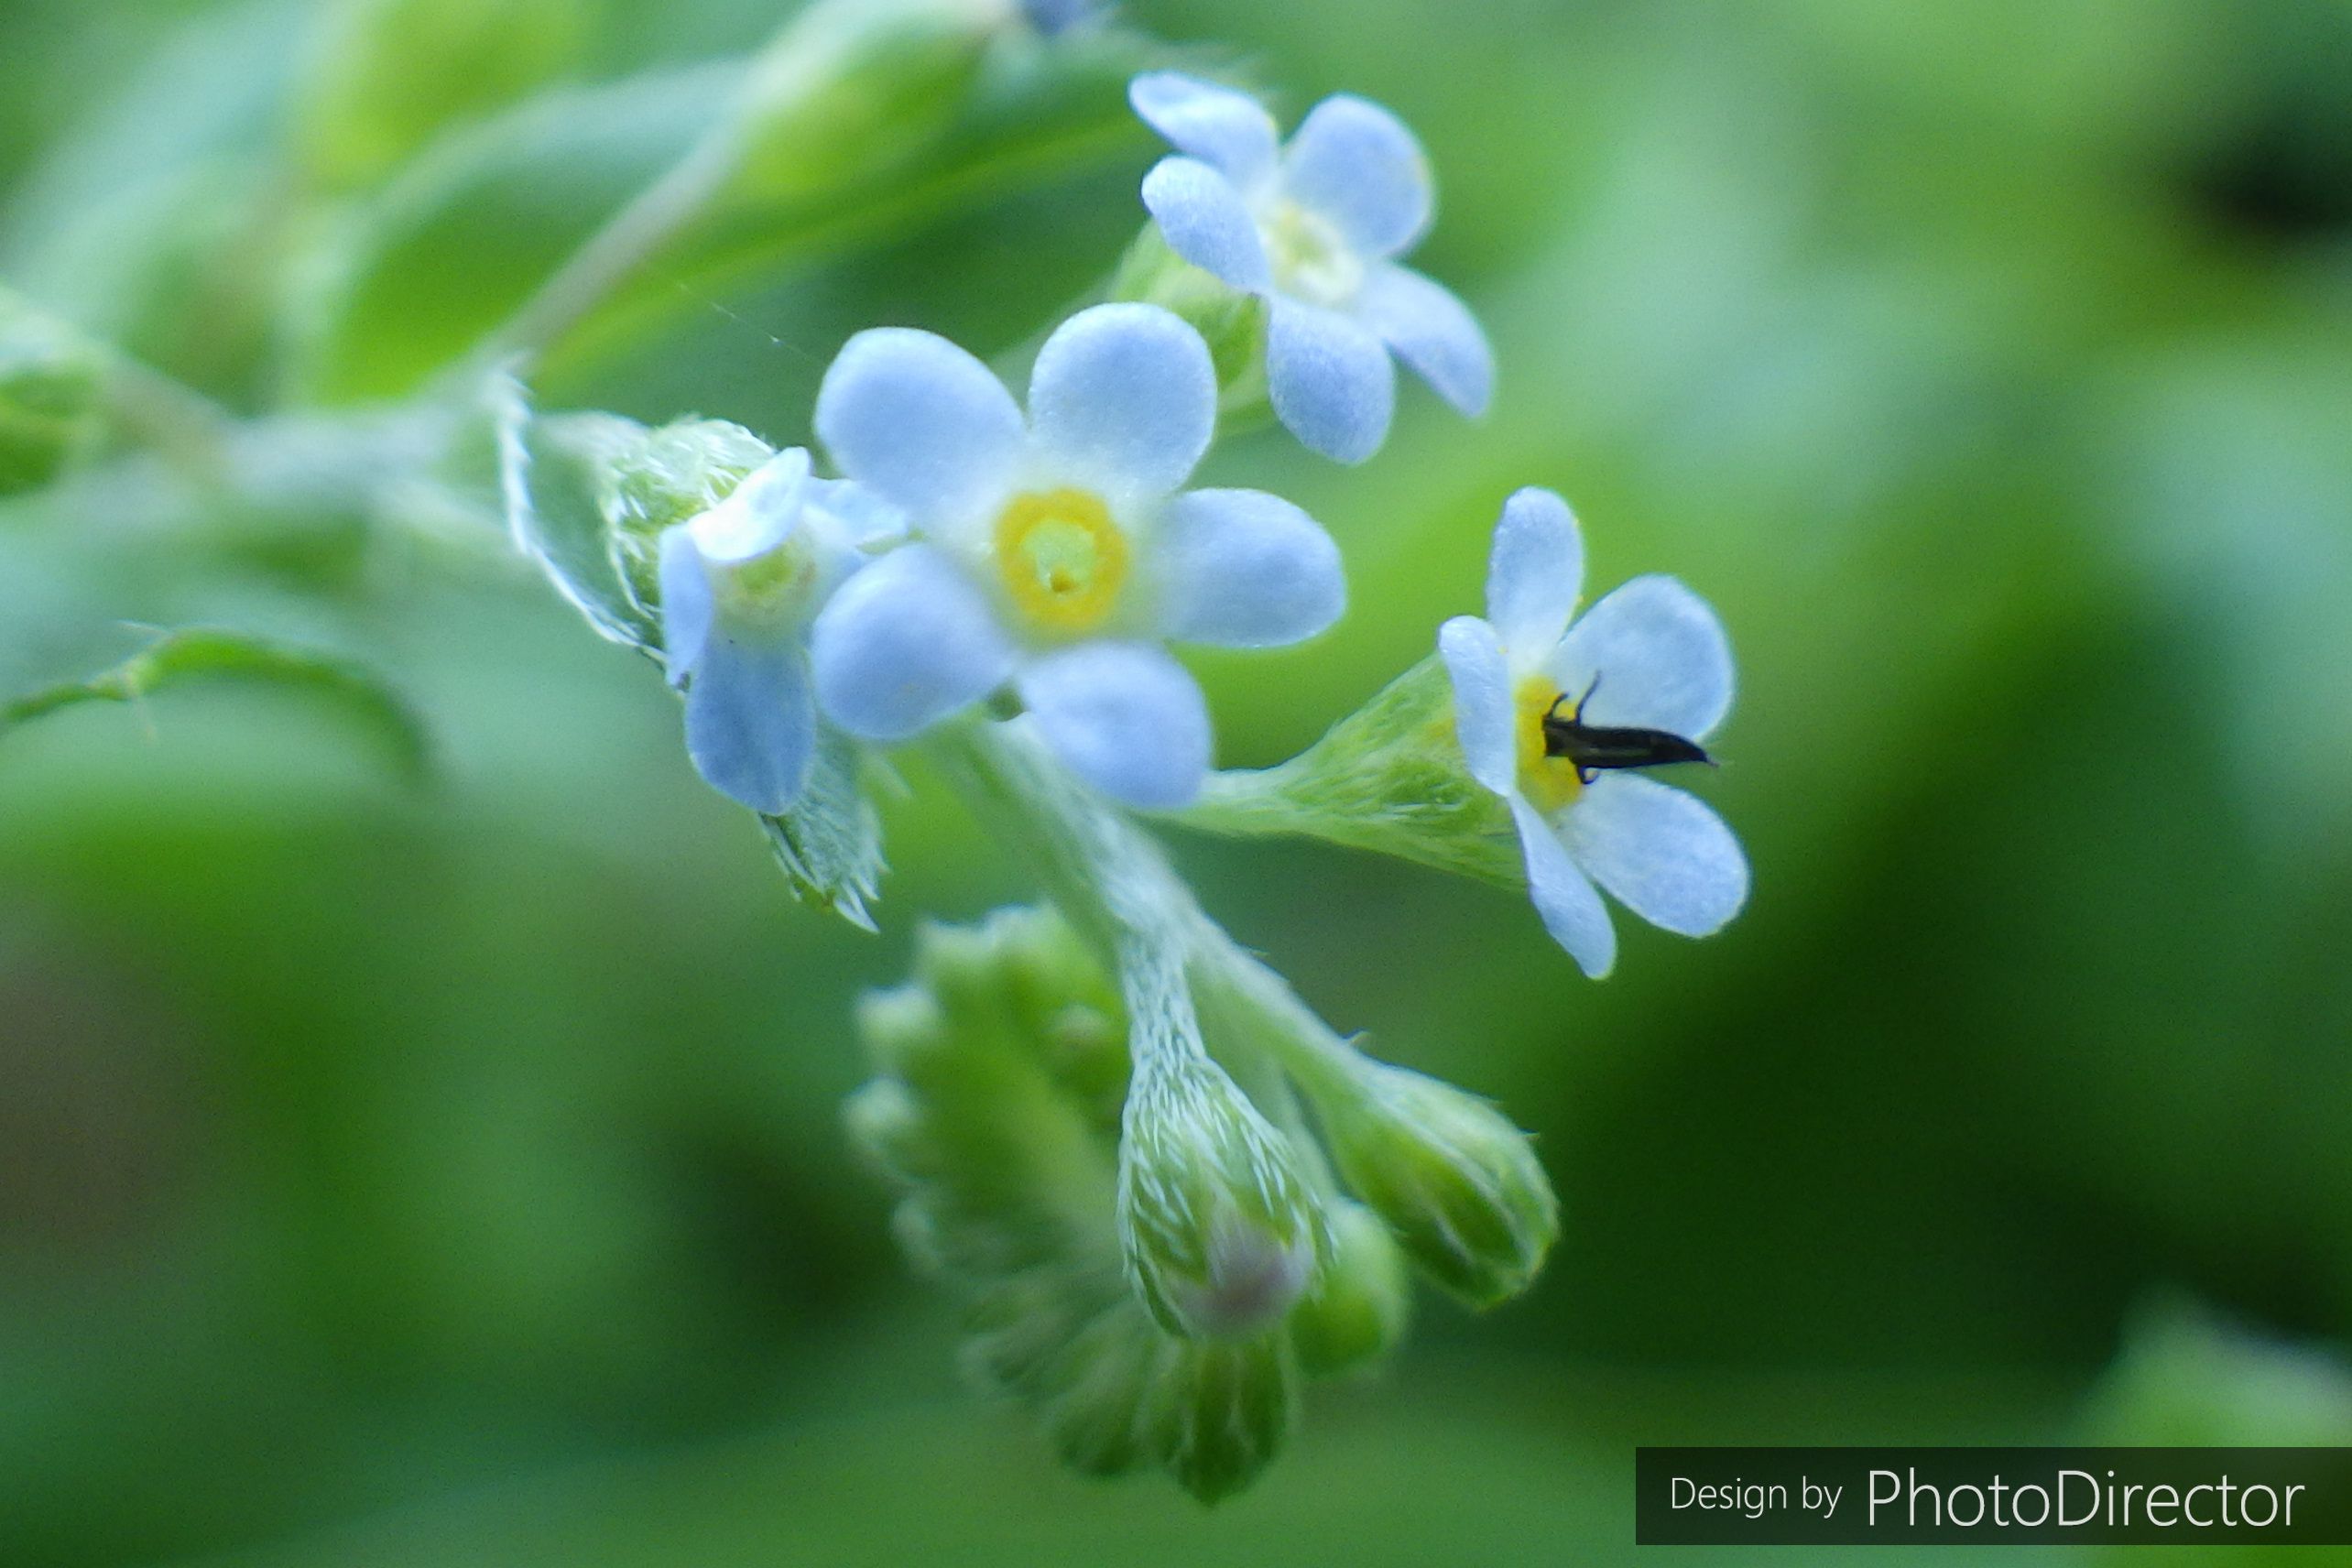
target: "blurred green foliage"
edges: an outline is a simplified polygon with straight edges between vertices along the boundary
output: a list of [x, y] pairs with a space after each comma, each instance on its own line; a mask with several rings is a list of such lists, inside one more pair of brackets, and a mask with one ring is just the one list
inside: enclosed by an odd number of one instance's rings
[[[1382, 1384], [1312, 1401], [1290, 1455], [1253, 1493], [1206, 1515], [1171, 1491], [1065, 1478], [1030, 1432], [956, 1389], [953, 1322], [891, 1250], [886, 1193], [846, 1158], [836, 1106], [858, 1075], [851, 999], [904, 972], [915, 911], [966, 916], [1029, 890], [923, 782], [893, 810], [877, 939], [792, 903], [755, 829], [693, 779], [660, 683], [410, 475], [397, 417], [235, 495], [149, 458], [43, 447], [80, 474], [0, 508], [0, 694], [91, 677], [175, 625], [232, 626], [378, 668], [431, 727], [439, 782], [420, 790], [308, 704], [226, 682], [73, 708], [0, 735], [0, 1562], [66, 1568], [225, 1552], [252, 1563], [1089, 1563], [1605, 1562], [1628, 1553], [1633, 1442], [2298, 1439], [2331, 1406], [2352, 1300], [2352, 13], [2328, 0], [1772, 0], [1735, 7], [1516, 0], [1443, 9], [1392, 0], [1134, 0], [1127, 19], [1276, 86], [1288, 113], [1343, 87], [1394, 105], [1429, 145], [1444, 201], [1423, 260], [1481, 310], [1502, 355], [1497, 414], [1467, 428], [1416, 391], [1377, 463], [1342, 473], [1265, 435], [1221, 452], [1220, 474], [1298, 497], [1349, 550], [1355, 610], [1327, 638], [1268, 662], [1202, 658], [1228, 764], [1286, 757], [1416, 659], [1475, 595], [1494, 510], [1519, 484], [1555, 485], [1584, 514], [1598, 583], [1671, 570], [1715, 602], [1733, 631], [1746, 688], [1704, 789], [1749, 844], [1758, 893], [1728, 934], [1696, 945], [1629, 926], [1617, 977], [1584, 984], [1510, 896], [1398, 864], [1312, 848], [1179, 844], [1210, 906], [1377, 1051], [1496, 1096], [1544, 1138], [1564, 1239], [1532, 1296], [1475, 1322], [1435, 1301]], [[584, 0], [498, 30], [401, 24], [470, 8], [295, 0], [16, 0], [0, 12], [0, 278], [44, 313], [237, 411], [289, 418], [413, 387], [469, 346], [681, 149], [780, 23], [765, 0]], [[1118, 82], [1146, 46], [1100, 36], [992, 58], [966, 110], [900, 154], [898, 204], [743, 212], [646, 273], [548, 365], [545, 398], [659, 424], [697, 413], [800, 442], [821, 367], [852, 330], [904, 321], [1005, 353], [1106, 278], [1135, 232], [1150, 141], [1127, 121]], [[2256, 1371], [2238, 1331], [2165, 1318], [2100, 1382], [2160, 1289], [2313, 1346]]]

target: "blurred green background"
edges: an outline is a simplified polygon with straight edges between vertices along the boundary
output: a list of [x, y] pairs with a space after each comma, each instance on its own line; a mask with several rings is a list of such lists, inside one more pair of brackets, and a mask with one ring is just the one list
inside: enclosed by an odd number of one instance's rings
[[[1018, 1417], [962, 1391], [951, 1312], [892, 1252], [887, 1192], [848, 1158], [836, 1106], [859, 1077], [851, 998], [901, 974], [918, 913], [966, 917], [1029, 891], [923, 776], [896, 805], [878, 938], [794, 904], [743, 815], [694, 779], [654, 673], [391, 482], [361, 505], [299, 473], [152, 530], [153, 475], [116, 462], [0, 505], [0, 692], [100, 669], [158, 623], [254, 626], [375, 663], [425, 716], [441, 767], [420, 789], [315, 703], [223, 683], [64, 713], [0, 736], [0, 1564], [517, 1564], [1599, 1563], [1629, 1557], [1634, 1443], [2352, 1442], [2352, 1391], [2334, 1350], [2352, 1330], [2352, 8], [2326, 0], [1757, 0], [1751, 4], [1135, 0], [1127, 23], [1271, 87], [1287, 117], [1341, 88], [1396, 107], [1432, 153], [1443, 206], [1420, 261], [1474, 302], [1501, 353], [1495, 415], [1466, 426], [1415, 388], [1380, 459], [1341, 472], [1269, 433], [1220, 451], [1216, 473], [1299, 498], [1349, 550], [1354, 612], [1308, 649], [1202, 661], [1228, 765], [1278, 760], [1425, 652], [1442, 618], [1475, 607], [1495, 510], [1522, 483], [1560, 487], [1584, 517], [1596, 584], [1670, 570], [1721, 608], [1744, 678], [1708, 793], [1750, 847], [1756, 896], [1727, 934], [1695, 945], [1627, 922], [1618, 975], [1584, 983], [1519, 898], [1336, 850], [1177, 843], [1210, 908], [1373, 1049], [1492, 1095], [1537, 1132], [1565, 1205], [1564, 1240], [1530, 1296], [1475, 1321], [1434, 1298], [1382, 1379], [1312, 1394], [1304, 1430], [1254, 1492], [1206, 1512], [1157, 1477], [1105, 1486], [1063, 1475]], [[489, 28], [380, 27], [330, 0], [4, 0], [0, 16], [0, 282], [244, 415], [348, 407], [414, 388], [676, 153], [788, 8], [766, 0], [483, 0]], [[1070, 134], [921, 203], [642, 279], [637, 307], [549, 365], [548, 401], [658, 420], [700, 412], [800, 442], [819, 372], [848, 332], [898, 321], [1010, 351], [1100, 284], [1135, 229], [1152, 145], [1118, 100], [1132, 43], [1091, 37], [1057, 102]]]

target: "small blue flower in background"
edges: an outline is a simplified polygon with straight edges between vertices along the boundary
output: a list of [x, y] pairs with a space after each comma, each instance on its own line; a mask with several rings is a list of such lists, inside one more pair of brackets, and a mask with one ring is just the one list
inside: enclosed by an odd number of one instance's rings
[[1012, 681], [1042, 737], [1080, 776], [1108, 795], [1142, 807], [1175, 807], [1195, 795], [1211, 762], [1206, 705], [1193, 679], [1160, 644], [1167, 639], [1253, 648], [1295, 643], [1330, 626], [1345, 604], [1340, 555], [1326, 532], [1296, 506], [1247, 489], [1178, 492], [1209, 446], [1218, 387], [1206, 345], [1190, 325], [1156, 306], [1115, 303], [1085, 310], [1062, 324], [1037, 356], [1026, 417], [998, 377], [970, 354], [935, 334], [904, 329], [874, 329], [853, 337], [825, 376], [815, 412], [816, 430], [842, 472], [904, 511], [921, 540], [898, 549], [849, 580], [819, 616], [812, 643], [818, 696], [833, 723], [869, 739], [901, 740]]
[[1625, 583], [1570, 625], [1583, 583], [1583, 547], [1573, 513], [1556, 494], [1531, 487], [1510, 497], [1496, 531], [1486, 589], [1488, 618], [1455, 617], [1442, 629], [1439, 645], [1455, 690], [1457, 734], [1473, 777], [1509, 802], [1520, 838], [1530, 895], [1549, 931], [1590, 976], [1605, 975], [1615, 963], [1616, 935], [1594, 881], [1653, 925], [1688, 936], [1711, 934], [1736, 915], [1747, 898], [1749, 869], [1737, 839], [1711, 810], [1692, 796], [1627, 770], [1582, 776], [1571, 759], [1548, 756], [1542, 720], [1562, 703], [1584, 724], [1653, 729], [1697, 742], [1720, 724], [1731, 702], [1735, 678], [1726, 637], [1712, 609], [1678, 581], [1652, 574]]
[[1476, 321], [1451, 291], [1395, 262], [1423, 236], [1433, 212], [1428, 161], [1410, 130], [1380, 106], [1345, 93], [1325, 99], [1312, 110], [1285, 147], [1267, 110], [1243, 93], [1165, 71], [1135, 77], [1128, 95], [1138, 114], [1180, 150], [1148, 174], [1142, 197], [1172, 250], [1234, 288], [1259, 295], [1269, 303], [1266, 364], [1269, 397], [1277, 416], [1307, 447], [1343, 463], [1362, 462], [1379, 449], [1390, 423], [1395, 397], [1392, 350], [1463, 414], [1479, 415], [1489, 402], [1493, 376], [1492, 352]]
[[816, 720], [809, 677], [807, 637], [817, 612], [828, 594], [863, 561], [865, 550], [892, 538], [902, 526], [891, 509], [847, 483], [815, 478], [807, 451], [789, 448], [747, 476], [717, 506], [662, 532], [659, 564], [666, 665], [671, 684], [685, 686], [685, 728], [689, 755], [706, 782], [748, 808], [773, 815], [789, 808], [805, 785], [814, 745]]

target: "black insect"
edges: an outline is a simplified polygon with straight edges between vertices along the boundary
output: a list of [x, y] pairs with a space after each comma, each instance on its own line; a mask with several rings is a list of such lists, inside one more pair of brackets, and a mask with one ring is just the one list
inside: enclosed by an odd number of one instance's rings
[[1715, 759], [1695, 742], [1666, 731], [1646, 728], [1588, 725], [1580, 717], [1600, 682], [1597, 674], [1565, 718], [1559, 715], [1560, 706], [1568, 700], [1563, 691], [1541, 719], [1546, 757], [1569, 759], [1575, 767], [1581, 782], [1590, 783], [1596, 773], [1607, 769], [1640, 768], [1680, 763], [1715, 764]]

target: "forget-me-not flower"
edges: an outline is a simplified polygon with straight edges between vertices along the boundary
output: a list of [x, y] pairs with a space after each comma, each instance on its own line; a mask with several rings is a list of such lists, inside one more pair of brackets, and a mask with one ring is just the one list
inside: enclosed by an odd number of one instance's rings
[[1394, 401], [1393, 351], [1462, 413], [1478, 415], [1489, 401], [1493, 375], [1491, 349], [1475, 318], [1450, 290], [1397, 262], [1425, 233], [1434, 207], [1428, 161], [1411, 132], [1386, 109], [1352, 94], [1329, 97], [1312, 108], [1285, 147], [1269, 114], [1248, 95], [1173, 71], [1135, 77], [1128, 95], [1138, 114], [1180, 150], [1149, 171], [1142, 198], [1173, 251], [1236, 289], [1260, 295], [1268, 304], [1266, 369], [1269, 399], [1280, 421], [1308, 447], [1341, 462], [1359, 463], [1378, 450], [1389, 427]]
[[880, 741], [905, 738], [1011, 681], [1042, 737], [1078, 774], [1108, 795], [1149, 809], [1179, 806], [1194, 796], [1210, 763], [1206, 705], [1192, 677], [1160, 646], [1164, 639], [1247, 648], [1294, 643], [1330, 626], [1345, 603], [1340, 556], [1327, 534], [1298, 506], [1259, 491], [1211, 489], [1178, 493], [1211, 442], [1218, 392], [1208, 348], [1192, 326], [1155, 305], [1099, 305], [1065, 321], [1038, 354], [1026, 416], [998, 377], [973, 355], [936, 334], [905, 329], [873, 329], [852, 339], [828, 371], [817, 399], [815, 428], [841, 471], [904, 510], [921, 539], [886, 556], [845, 583], [819, 617], [812, 642], [818, 695], [828, 715], [847, 731]]
[[746, 476], [717, 506], [662, 531], [659, 557], [664, 657], [670, 683], [685, 686], [685, 728], [689, 754], [702, 777], [717, 789], [755, 811], [774, 814], [789, 808], [805, 785], [814, 745], [816, 719], [809, 673], [808, 633], [825, 597], [864, 561], [864, 549], [887, 540], [900, 526], [894, 511], [849, 484], [813, 477], [807, 451], [787, 449]]
[[1459, 616], [1442, 628], [1440, 648], [1454, 686], [1458, 738], [1473, 777], [1508, 801], [1519, 834], [1530, 895], [1549, 931], [1590, 976], [1605, 975], [1615, 961], [1616, 935], [1594, 881], [1650, 923], [1689, 936], [1711, 934], [1739, 910], [1748, 889], [1748, 867], [1738, 843], [1716, 814], [1692, 796], [1628, 770], [1581, 770], [1573, 757], [1551, 755], [1543, 721], [1557, 710], [1580, 724], [1652, 730], [1696, 743], [1720, 724], [1732, 701], [1734, 676], [1726, 637], [1712, 609], [1679, 582], [1658, 574], [1632, 579], [1570, 624], [1583, 582], [1583, 547], [1573, 513], [1556, 494], [1530, 487], [1510, 497], [1496, 531], [1487, 580], [1487, 618]]

